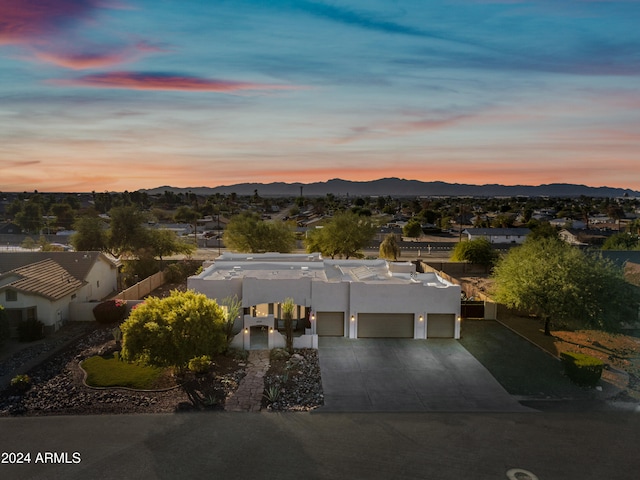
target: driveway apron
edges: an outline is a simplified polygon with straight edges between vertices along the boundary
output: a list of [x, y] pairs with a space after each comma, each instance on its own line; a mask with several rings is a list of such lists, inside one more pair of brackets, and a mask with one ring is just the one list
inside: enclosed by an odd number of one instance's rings
[[452, 339], [413, 340], [409, 339], [353, 339], [329, 337], [321, 337], [319, 343], [319, 358], [325, 402], [317, 411], [323, 412], [520, 412], [532, 410], [519, 404], [461, 344]]

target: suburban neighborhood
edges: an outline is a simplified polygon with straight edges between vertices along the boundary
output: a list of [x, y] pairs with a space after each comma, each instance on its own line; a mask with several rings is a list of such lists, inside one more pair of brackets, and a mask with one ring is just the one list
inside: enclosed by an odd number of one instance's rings
[[[640, 287], [639, 198], [537, 198], [321, 197], [261, 198], [257, 191], [251, 196], [178, 194], [167, 191], [161, 194], [4, 194], [0, 262], [0, 382], [0, 416], [9, 417], [194, 412], [288, 412], [389, 414], [443, 412], [532, 414], [577, 408], [592, 411], [638, 412], [640, 408]], [[590, 381], [570, 373], [569, 362], [587, 361]], [[566, 300], [563, 284], [586, 295]]]

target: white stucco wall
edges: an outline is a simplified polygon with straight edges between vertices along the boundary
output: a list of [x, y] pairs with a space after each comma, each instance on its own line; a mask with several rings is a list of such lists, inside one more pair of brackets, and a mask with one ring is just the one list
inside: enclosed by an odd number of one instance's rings
[[243, 291], [241, 278], [236, 278], [225, 280], [211, 280], [202, 277], [201, 275], [188, 278], [187, 283], [188, 288], [204, 294], [208, 297], [214, 299], [219, 302], [226, 297], [231, 296], [229, 297], [237, 296], [238, 299], [242, 298]]
[[117, 268], [112, 264], [99, 256], [95, 263], [87, 276], [85, 280], [89, 283], [79, 292], [78, 301], [99, 301], [104, 299], [108, 296], [117, 291]]
[[263, 279], [249, 277], [244, 279], [242, 290], [242, 303], [244, 307], [265, 303], [274, 303], [283, 302], [287, 297], [291, 297], [297, 305], [307, 306], [311, 306], [311, 278], [287, 279], [278, 279], [276, 278], [267, 280]]
[[317, 281], [312, 283], [312, 302], [311, 306], [315, 312], [330, 311], [340, 311], [347, 312], [349, 307], [349, 293], [351, 283], [347, 282], [327, 283]]
[[45, 326], [59, 328], [61, 324], [69, 319], [69, 303], [72, 297], [68, 296], [58, 301], [51, 301], [43, 297], [35, 295], [26, 295], [21, 292], [17, 292], [17, 300], [7, 302], [4, 290], [0, 294], [1, 299], [0, 304], [6, 309], [23, 309], [36, 308], [36, 318], [42, 322]]

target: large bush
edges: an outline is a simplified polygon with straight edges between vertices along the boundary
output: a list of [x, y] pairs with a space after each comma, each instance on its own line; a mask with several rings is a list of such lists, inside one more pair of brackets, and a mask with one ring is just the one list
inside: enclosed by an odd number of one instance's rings
[[126, 301], [117, 299], [113, 300], [108, 300], [101, 303], [94, 307], [93, 312], [95, 318], [97, 322], [103, 324], [120, 323], [125, 317], [127, 308]]
[[189, 276], [194, 275], [201, 266], [201, 262], [193, 261], [182, 261], [170, 264], [165, 269], [165, 280], [170, 283], [183, 283]]
[[154, 366], [172, 366], [182, 370], [188, 366], [188, 362], [195, 357], [206, 355], [212, 356], [226, 350], [226, 339], [224, 331], [224, 313], [217, 303], [204, 295], [189, 291], [185, 292], [173, 291], [169, 297], [164, 298], [150, 297], [133, 309], [129, 317], [121, 326], [122, 334], [122, 359], [129, 361], [141, 361]]

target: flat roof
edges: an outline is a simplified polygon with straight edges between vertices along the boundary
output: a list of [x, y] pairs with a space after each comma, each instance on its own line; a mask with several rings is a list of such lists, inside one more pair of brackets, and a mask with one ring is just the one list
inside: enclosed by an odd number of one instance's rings
[[349, 282], [403, 284], [422, 284], [440, 288], [453, 285], [434, 273], [416, 273], [414, 264], [407, 262], [388, 262], [382, 259], [370, 260], [347, 260], [325, 259], [319, 254], [279, 254], [275, 253], [259, 254], [225, 254], [219, 257], [196, 278], [207, 280], [231, 280], [235, 278], [274, 279], [287, 279], [294, 280], [306, 278], [324, 282]]

